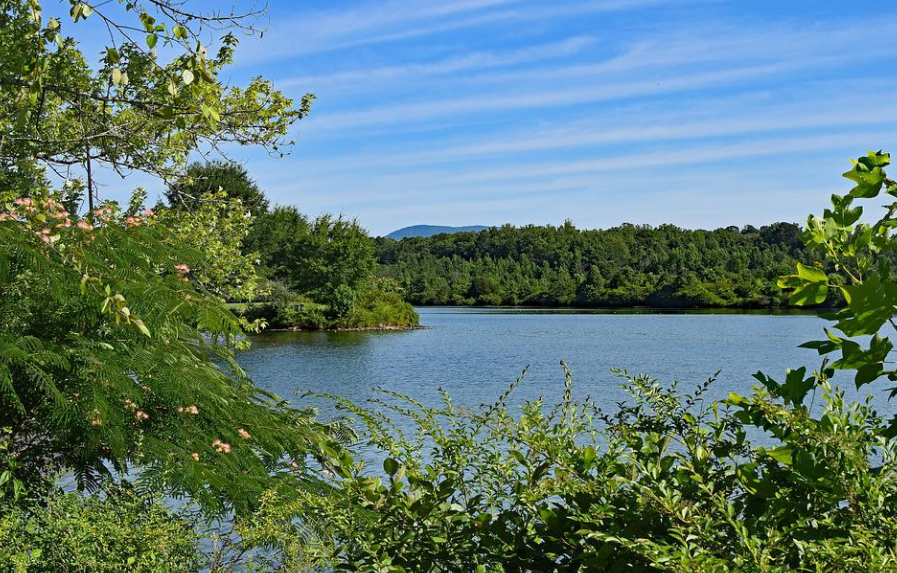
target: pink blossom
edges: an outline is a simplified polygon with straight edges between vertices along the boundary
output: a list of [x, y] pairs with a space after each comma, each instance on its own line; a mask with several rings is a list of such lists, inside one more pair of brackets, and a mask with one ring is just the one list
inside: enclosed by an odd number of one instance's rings
[[139, 223], [139, 220], [135, 217], [128, 216], [130, 217], [126, 217], [125, 222], [129, 225], [133, 225]]
[[191, 455], [192, 459], [195, 461], [199, 461], [199, 453], [197, 452], [193, 452]]
[[41, 240], [46, 243], [50, 243], [52, 240], [50, 236], [44, 235], [45, 236], [41, 236]]
[[141, 410], [137, 410], [135, 413], [135, 417], [139, 420], [145, 420], [149, 418], [148, 414]]
[[47, 228], [45, 228], [41, 230], [41, 234], [45, 235], [49, 235], [51, 233], [51, 229]]
[[152, 216], [155, 214], [153, 210], [149, 209], [145, 209], [144, 214], [147, 216]]
[[185, 273], [189, 272], [190, 270], [189, 266], [186, 264], [179, 264], [174, 267], [177, 271], [179, 271]]
[[29, 198], [19, 198], [14, 201], [15, 204], [20, 205], [31, 205], [33, 204], [33, 200]]
[[251, 436], [245, 429], [241, 428], [237, 430], [237, 432], [240, 437], [247, 440], [251, 438]]
[[82, 229], [88, 230], [92, 230], [93, 229], [92, 225], [85, 221], [82, 220], [77, 222], [77, 226]]

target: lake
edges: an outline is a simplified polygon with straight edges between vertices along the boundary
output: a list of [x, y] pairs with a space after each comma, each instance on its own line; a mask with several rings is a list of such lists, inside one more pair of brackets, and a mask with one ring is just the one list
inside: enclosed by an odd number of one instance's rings
[[[788, 367], [818, 367], [820, 360], [815, 351], [798, 348], [800, 343], [822, 337], [826, 321], [812, 314], [704, 312], [691, 313], [550, 311], [430, 307], [417, 309], [427, 329], [398, 332], [288, 332], [268, 333], [253, 337], [253, 347], [237, 357], [258, 385], [295, 401], [305, 391], [336, 394], [359, 403], [375, 395], [371, 388], [381, 386], [432, 403], [439, 399], [438, 388], [445, 388], [457, 403], [474, 405], [495, 400], [529, 365], [526, 379], [512, 396], [512, 403], [542, 397], [555, 402], [563, 390], [563, 372], [558, 363], [563, 359], [573, 371], [575, 394], [579, 397], [591, 396], [600, 406], [611, 407], [626, 396], [611, 368], [623, 368], [634, 374], [646, 373], [664, 382], [679, 381], [680, 388], [689, 391], [721, 369], [718, 379], [709, 394], [718, 399], [732, 392], [747, 393], [756, 382], [750, 375], [760, 370], [781, 381]], [[880, 413], [897, 413], [897, 403], [887, 402], [883, 384], [863, 388], [863, 395], [873, 392]], [[855, 397], [852, 383], [848, 380], [844, 387]], [[325, 416], [332, 410], [319, 403]]]

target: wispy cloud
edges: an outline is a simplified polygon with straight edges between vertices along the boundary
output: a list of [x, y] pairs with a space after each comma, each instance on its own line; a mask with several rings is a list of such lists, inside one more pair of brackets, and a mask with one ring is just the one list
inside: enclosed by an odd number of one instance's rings
[[839, 189], [840, 161], [868, 147], [886, 146], [897, 130], [897, 104], [893, 104], [897, 49], [879, 39], [897, 33], [897, 19], [883, 14], [873, 33], [831, 3], [711, 0], [383, 0], [334, 0], [299, 16], [291, 0], [273, 0], [272, 27], [262, 42], [248, 46], [236, 74], [263, 74], [291, 94], [313, 90], [320, 96], [311, 118], [302, 122], [295, 156], [282, 163], [250, 157], [250, 169], [275, 202], [294, 203], [311, 212], [340, 211], [357, 216], [376, 233], [421, 222], [449, 223], [558, 222], [570, 216], [581, 226], [612, 225], [624, 221], [711, 226], [803, 218], [830, 190]]
[[472, 70], [480, 70], [526, 63], [532, 63], [574, 55], [588, 46], [595, 44], [596, 38], [584, 36], [575, 36], [558, 42], [554, 42], [499, 52], [493, 51], [476, 51], [435, 61], [356, 69], [326, 74], [299, 76], [276, 81], [277, 86], [282, 89], [297, 86], [306, 89], [318, 89], [322, 86], [354, 84], [363, 84], [364, 88], [369, 88], [369, 82], [380, 80], [398, 81], [409, 78], [418, 79], [431, 75], [450, 74]]
[[[614, 148], [641, 143], [686, 141], [700, 139], [723, 138], [770, 133], [792, 133], [809, 130], [865, 129], [887, 123], [897, 124], [897, 105], [868, 106], [866, 95], [851, 93], [846, 85], [817, 85], [799, 95], [801, 103], [778, 103], [770, 101], [766, 94], [715, 99], [700, 99], [700, 106], [690, 102], [660, 112], [627, 106], [619, 107], [570, 121], [546, 122], [523, 129], [493, 133], [486, 137], [470, 135], [463, 140], [422, 150], [390, 152], [382, 148], [375, 154], [348, 154], [333, 162], [317, 163], [318, 168], [330, 165], [335, 169], [343, 168], [349, 161], [356, 170], [373, 169], [385, 171], [423, 165], [441, 164], [497, 157], [513, 158], [557, 150], [575, 150], [579, 148]], [[868, 80], [866, 84], [882, 91], [897, 89], [897, 82]], [[821, 97], [822, 102], [812, 101], [810, 91]]]
[[[263, 41], [249, 42], [240, 57], [240, 63], [249, 63], [274, 60], [425, 36], [501, 22], [508, 23], [568, 17], [580, 14], [591, 14], [623, 11], [670, 3], [675, 0], [621, 0], [587, 1], [545, 4], [531, 0], [461, 0], [445, 2], [426, 0], [415, 2], [394, 0], [386, 2], [369, 3], [356, 9], [337, 13], [313, 12], [302, 18], [273, 21]], [[707, 3], [715, 0], [686, 0], [690, 3]]]
[[657, 96], [668, 93], [693, 90], [786, 72], [795, 68], [793, 63], [782, 63], [697, 73], [685, 75], [670, 73], [662, 77], [636, 81], [609, 83], [564, 90], [560, 90], [547, 86], [541, 90], [524, 93], [473, 96], [380, 107], [367, 110], [322, 115], [311, 120], [309, 124], [320, 124], [328, 131], [351, 129], [364, 126], [422, 121], [441, 116], [457, 116], [470, 113], [483, 113], [544, 107], [566, 106], [648, 96]]

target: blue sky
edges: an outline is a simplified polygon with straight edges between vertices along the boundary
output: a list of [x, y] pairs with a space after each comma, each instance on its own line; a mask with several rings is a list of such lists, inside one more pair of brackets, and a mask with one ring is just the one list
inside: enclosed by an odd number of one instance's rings
[[859, 18], [846, 2], [682, 0], [413, 0], [299, 2], [272, 0], [269, 27], [262, 39], [244, 39], [230, 80], [237, 83], [262, 74], [295, 98], [310, 90], [318, 96], [311, 117], [296, 124], [293, 155], [273, 160], [257, 150], [235, 152], [275, 203], [294, 204], [307, 213], [334, 212], [356, 217], [375, 235], [413, 224], [559, 224], [569, 217], [579, 228], [602, 228], [628, 222], [703, 228], [804, 220], [808, 212], [820, 212], [829, 194], [850, 188], [838, 175], [849, 168], [849, 159], [870, 149], [889, 148], [897, 139], [897, 72], [891, 39], [897, 31], [897, 14], [864, 12]]

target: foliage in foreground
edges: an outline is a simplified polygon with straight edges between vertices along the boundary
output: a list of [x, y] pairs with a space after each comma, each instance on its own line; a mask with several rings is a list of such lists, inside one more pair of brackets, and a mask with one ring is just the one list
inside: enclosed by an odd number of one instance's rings
[[186, 515], [179, 515], [167, 508], [157, 499], [140, 495], [125, 487], [112, 486], [106, 489], [104, 497], [57, 493], [44, 500], [42, 506], [16, 507], [0, 514], [0, 570], [20, 573], [54, 573], [60, 571], [158, 573], [180, 573], [199, 570], [202, 562], [198, 536]]
[[[816, 418], [804, 407], [790, 405], [772, 388], [719, 404], [703, 399], [709, 383], [686, 397], [648, 377], [625, 377], [623, 385], [632, 396], [631, 402], [610, 416], [591, 403], [572, 400], [569, 372], [565, 400], [554, 408], [539, 402], [526, 404], [518, 418], [505, 400], [473, 411], [457, 407], [447, 398], [441, 407], [429, 408], [403, 396], [387, 396], [389, 407], [372, 412], [342, 402], [364, 422], [373, 442], [386, 456], [382, 473], [369, 471], [348, 459], [331, 467], [341, 488], [336, 496], [307, 498], [300, 506], [269, 505], [268, 516], [298, 509], [325, 517], [330, 528], [322, 540], [337, 571], [427, 572], [431, 571], [554, 572], [603, 571], [756, 572], [791, 571], [893, 571], [897, 566], [897, 453], [876, 416], [866, 405], [846, 403], [824, 378], [813, 380], [824, 408]], [[775, 436], [775, 446], [762, 447], [755, 440], [759, 426]], [[396, 432], [396, 418], [412, 423], [418, 434], [405, 436]]]
[[160, 225], [152, 212], [120, 213], [113, 204], [77, 219], [54, 200], [22, 198], [0, 215], [0, 359], [0, 466], [2, 490], [17, 494], [23, 484], [33, 491], [58, 471], [73, 471], [81, 486], [91, 487], [137, 468], [139, 487], [190, 497], [207, 508], [245, 510], [255, 505], [261, 492], [275, 486], [289, 491], [308, 481], [301, 468], [307, 455], [318, 452], [336, 430], [316, 423], [311, 412], [295, 408], [256, 387], [236, 363], [232, 352], [244, 337], [240, 322], [193, 276], [192, 267], [202, 268], [205, 257]]

